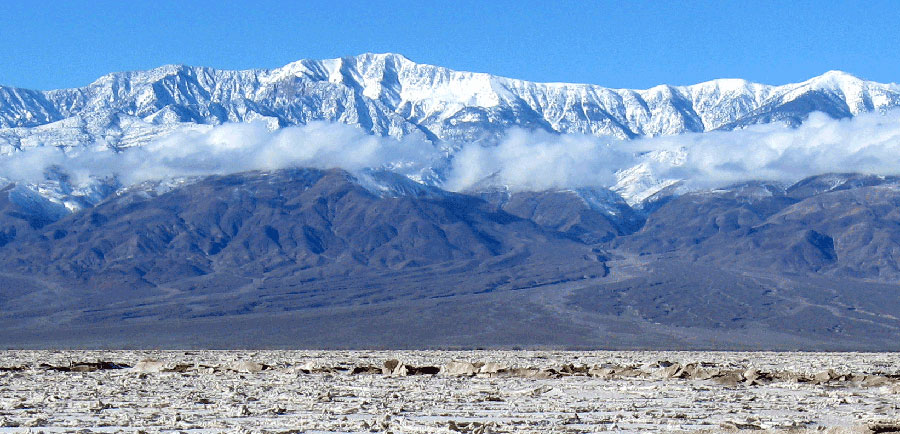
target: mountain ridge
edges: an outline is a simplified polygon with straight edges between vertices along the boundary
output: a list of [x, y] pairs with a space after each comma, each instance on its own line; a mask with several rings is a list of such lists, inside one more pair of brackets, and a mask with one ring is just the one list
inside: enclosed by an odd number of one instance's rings
[[151, 70], [110, 73], [81, 88], [40, 91], [0, 86], [0, 154], [40, 144], [75, 146], [104, 142], [110, 147], [124, 147], [143, 144], [178, 126], [266, 120], [274, 128], [322, 120], [357, 125], [372, 134], [397, 137], [418, 133], [433, 141], [491, 141], [509, 127], [632, 138], [710, 131], [776, 121], [798, 124], [812, 111], [822, 111], [836, 118], [900, 106], [900, 85], [869, 82], [839, 71], [831, 71], [807, 81], [776, 86], [735, 79], [718, 79], [686, 86], [659, 85], [646, 89], [618, 89], [579, 83], [541, 83], [416, 63], [399, 54], [368, 54], [321, 60], [303, 59], [275, 69], [226, 70], [182, 65], [165, 65]]

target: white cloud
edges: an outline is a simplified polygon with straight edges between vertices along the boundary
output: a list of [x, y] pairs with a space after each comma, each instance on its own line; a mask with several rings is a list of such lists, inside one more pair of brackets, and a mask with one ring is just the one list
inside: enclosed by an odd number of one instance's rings
[[389, 165], [402, 165], [413, 170], [429, 164], [437, 154], [435, 148], [429, 143], [414, 139], [399, 140], [372, 136], [357, 128], [348, 125], [319, 122], [271, 131], [261, 122], [226, 124], [205, 130], [181, 130], [139, 148], [130, 148], [116, 154], [106, 149], [70, 151], [69, 155], [54, 147], [39, 147], [0, 158], [0, 176], [14, 181], [41, 182], [47, 167], [54, 166], [69, 174], [78, 183], [87, 182], [91, 176], [102, 178], [116, 175], [122, 183], [127, 185], [153, 179], [233, 173], [254, 170], [272, 170], [290, 167], [339, 168], [350, 170]]
[[[900, 110], [881, 114], [868, 114], [845, 120], [835, 120], [816, 113], [797, 129], [775, 124], [752, 126], [741, 130], [691, 134], [627, 141], [583, 135], [561, 135], [512, 129], [497, 145], [486, 147], [474, 144], [463, 145], [454, 155], [445, 173], [445, 188], [460, 191], [502, 184], [518, 190], [615, 185], [617, 171], [642, 163], [648, 166], [653, 176], [659, 179], [682, 179], [689, 188], [709, 188], [752, 179], [792, 182], [808, 176], [831, 172], [859, 172], [881, 174], [900, 174]], [[83, 149], [67, 154], [53, 147], [36, 148], [0, 157], [0, 177], [16, 181], [40, 182], [51, 165], [69, 174], [76, 183], [87, 183], [93, 177], [115, 176], [125, 185], [153, 179], [278, 169], [289, 167], [342, 168], [353, 171], [368, 167], [402, 167], [407, 174], [438, 164], [443, 155], [434, 145], [419, 138], [397, 139], [371, 136], [357, 128], [341, 124], [317, 123], [271, 131], [262, 123], [229, 124], [198, 130], [182, 130], [140, 148], [133, 148], [120, 152]], [[651, 158], [665, 154], [680, 158]]]
[[494, 185], [504, 185], [516, 190], [543, 190], [551, 188], [594, 186], [610, 186], [616, 182], [615, 171], [634, 163], [635, 159], [632, 151], [622, 143], [585, 135], [558, 135], [545, 132], [529, 132], [519, 129], [512, 129], [498, 145], [489, 147], [469, 144], [454, 155], [446, 185], [448, 189], [457, 191]]
[[875, 113], [861, 115], [852, 119], [836, 120], [816, 112], [797, 129], [780, 124], [755, 125], [740, 130], [676, 135], [627, 141], [580, 135], [552, 135], [544, 132], [530, 133], [513, 129], [498, 146], [486, 148], [470, 145], [455, 155], [448, 184], [451, 189], [462, 190], [489, 185], [504, 185], [521, 190], [539, 190], [564, 187], [609, 186], [615, 184], [615, 172], [642, 163], [649, 165], [651, 175], [658, 179], [679, 179], [692, 188], [712, 188], [747, 180], [797, 181], [805, 177], [833, 172], [858, 172], [888, 175], [900, 173], [900, 109], [885, 114]]
[[864, 114], [851, 119], [836, 120], [820, 113], [813, 113], [806, 122], [795, 129], [778, 124], [758, 125], [735, 131], [695, 134], [640, 140], [635, 144], [640, 148], [648, 150], [663, 149], [671, 150], [682, 149], [685, 161], [679, 165], [660, 163], [653, 164], [654, 173], [663, 177], [684, 179], [690, 187], [707, 188], [748, 180], [766, 180], [793, 182], [809, 176], [835, 172], [855, 172], [887, 175], [900, 174], [900, 110], [883, 114], [877, 113]]

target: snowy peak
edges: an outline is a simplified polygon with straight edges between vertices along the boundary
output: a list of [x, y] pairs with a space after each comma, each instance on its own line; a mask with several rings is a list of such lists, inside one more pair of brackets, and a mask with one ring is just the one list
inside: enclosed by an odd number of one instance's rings
[[828, 82], [841, 83], [850, 81], [855, 82], [861, 82], [864, 81], [855, 76], [849, 73], [843, 71], [837, 70], [830, 70], [821, 75], [810, 80], [807, 82]]

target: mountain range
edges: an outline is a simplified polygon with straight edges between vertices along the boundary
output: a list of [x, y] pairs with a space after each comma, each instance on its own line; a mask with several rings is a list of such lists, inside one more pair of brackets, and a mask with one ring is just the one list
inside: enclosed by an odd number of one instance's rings
[[19, 186], [6, 187], [0, 203], [0, 268], [1, 342], [8, 347], [131, 347], [446, 348], [499, 347], [836, 350], [897, 350], [900, 264], [900, 179], [850, 174], [822, 175], [791, 185], [752, 183], [670, 197], [651, 211], [634, 211], [623, 201], [595, 200], [612, 192], [600, 190], [521, 192], [494, 191], [471, 195], [447, 192], [389, 172], [371, 172], [366, 180], [341, 170], [289, 169], [206, 177], [160, 191], [153, 182], [131, 187], [90, 208], [51, 220], [40, 210], [17, 198]]
[[180, 126], [263, 120], [280, 127], [322, 120], [356, 125], [375, 135], [399, 137], [419, 133], [431, 140], [456, 141], [492, 140], [512, 126], [562, 133], [576, 133], [633, 138], [732, 129], [754, 124], [773, 122], [800, 123], [815, 110], [839, 118], [900, 106], [900, 85], [870, 82], [836, 70], [800, 83], [774, 86], [734, 79], [720, 79], [688, 86], [661, 85], [644, 90], [614, 89], [588, 84], [538, 83], [419, 64], [397, 54], [366, 54], [326, 60], [301, 60], [276, 69], [232, 71], [172, 64], [151, 70], [107, 74], [85, 87], [45, 91], [0, 87], [0, 153], [39, 145], [82, 146], [102, 143], [114, 149], [143, 144]]
[[[618, 189], [601, 186], [524, 191], [491, 184], [455, 193], [378, 167], [362, 170], [298, 168], [152, 180], [132, 185], [104, 181], [83, 185], [59, 168], [48, 168], [40, 185], [10, 179], [0, 190], [0, 342], [5, 347], [262, 347], [357, 348], [487, 347], [898, 350], [900, 250], [900, 177], [831, 172], [788, 183], [752, 180], [705, 190], [681, 189], [677, 181], [641, 187], [647, 180], [639, 167], [623, 168]], [[729, 78], [688, 86], [659, 86], [645, 90], [610, 89], [587, 84], [535, 83], [418, 64], [396, 54], [368, 54], [340, 59], [299, 61], [274, 70], [223, 71], [200, 67], [167, 66], [149, 71], [110, 74], [83, 88], [39, 91], [0, 87], [0, 154], [15, 155], [54, 145], [72, 153], [100, 147], [119, 153], [177, 132], [226, 123], [262, 120], [271, 130], [320, 120], [350, 124], [376, 136], [416, 137], [451, 154], [458, 144], [494, 145], [511, 127], [629, 139], [735, 129], [762, 123], [801, 124], [815, 111], [840, 119], [900, 106], [900, 85], [868, 82], [837, 71], [800, 83], [773, 87]]]

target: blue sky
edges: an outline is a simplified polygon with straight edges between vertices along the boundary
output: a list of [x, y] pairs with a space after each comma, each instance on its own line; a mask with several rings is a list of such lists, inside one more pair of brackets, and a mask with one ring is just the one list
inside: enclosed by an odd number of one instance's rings
[[587, 82], [614, 87], [646, 88], [660, 83], [689, 84], [720, 77], [739, 77], [772, 84], [800, 81], [834, 68], [844, 70], [865, 78], [886, 82], [900, 82], [900, 3], [893, 1], [752, 1], [633, 2], [505, 1], [305, 1], [129, 1], [2, 1], [0, 9], [0, 85], [45, 89], [85, 85], [107, 72], [150, 68], [171, 62], [231, 69], [276, 67], [303, 58], [330, 58], [369, 52], [399, 52], [418, 62], [539, 81]]

